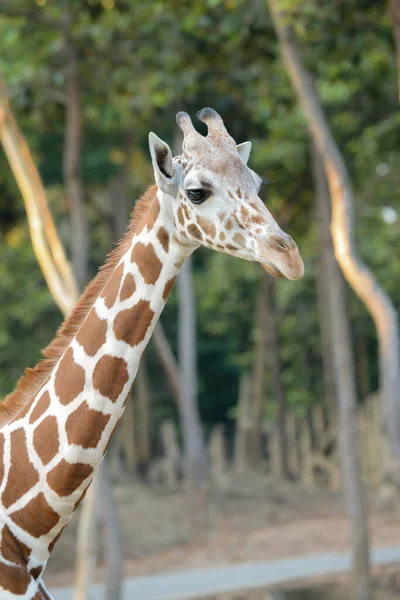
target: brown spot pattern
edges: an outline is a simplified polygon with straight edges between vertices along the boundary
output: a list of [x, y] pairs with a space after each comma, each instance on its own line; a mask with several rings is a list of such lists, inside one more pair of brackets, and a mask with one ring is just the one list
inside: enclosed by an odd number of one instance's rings
[[37, 580], [40, 576], [41, 575], [43, 570], [43, 566], [37, 566], [39, 567], [32, 568], [29, 572], [34, 579]]
[[211, 238], [215, 238], [216, 234], [216, 228], [214, 224], [210, 221], [200, 216], [197, 216], [197, 221], [200, 226], [205, 234]]
[[1, 555], [4, 559], [16, 564], [25, 565], [28, 563], [31, 551], [25, 544], [16, 539], [14, 535], [6, 524], [5, 524], [2, 531], [1, 548]]
[[136, 290], [136, 284], [133, 276], [129, 273], [125, 276], [125, 277], [122, 288], [120, 294], [120, 299], [121, 301], [125, 300], [129, 298], [133, 295]]
[[229, 219], [228, 218], [225, 224], [225, 226], [228, 231], [232, 229], [233, 225], [232, 221]]
[[97, 390], [104, 396], [108, 397], [112, 402], [116, 402], [124, 387], [129, 378], [126, 361], [121, 358], [109, 355], [103, 355], [96, 365], [93, 374], [93, 387]]
[[104, 415], [102, 412], [91, 409], [85, 400], [74, 412], [69, 415], [65, 427], [68, 440], [69, 443], [81, 446], [84, 448], [95, 448], [99, 442], [105, 427], [110, 419], [110, 415]]
[[152, 245], [153, 244], [144, 244], [139, 242], [133, 247], [131, 261], [136, 263], [143, 278], [146, 284], [154, 284], [158, 279], [162, 269], [162, 264], [157, 255]]
[[4, 434], [0, 433], [0, 486], [2, 482], [4, 475]]
[[183, 226], [184, 224], [184, 218], [182, 208], [183, 207], [179, 206], [177, 214], [179, 223]]
[[73, 464], [69, 463], [64, 459], [62, 459], [59, 464], [54, 467], [47, 475], [47, 482], [51, 489], [61, 497], [65, 497], [70, 495], [79, 488], [83, 481], [92, 474], [93, 469], [89, 464], [77, 463]]
[[101, 295], [107, 308], [110, 308], [114, 305], [117, 298], [121, 281], [123, 274], [124, 269], [124, 265], [122, 262], [115, 270], [110, 278], [103, 291]]
[[34, 498], [23, 508], [11, 514], [12, 520], [34, 537], [38, 538], [49, 533], [58, 522], [59, 520], [59, 516], [48, 503], [43, 493], [40, 493]]
[[243, 206], [242, 206], [240, 211], [241, 215], [242, 218], [245, 223], [249, 218], [249, 213], [248, 209]]
[[47, 416], [36, 428], [33, 437], [33, 444], [36, 451], [44, 465], [48, 464], [56, 455], [59, 449], [59, 443], [57, 419], [53, 416]]
[[190, 215], [189, 210], [185, 202], [184, 204], [183, 202], [182, 206], [184, 214], [187, 220], [190, 220]]
[[254, 223], [261, 225], [263, 223], [263, 219], [261, 215], [258, 213], [257, 213], [251, 217], [251, 221]]
[[114, 323], [114, 332], [118, 340], [122, 340], [132, 346], [139, 344], [144, 338], [154, 316], [154, 313], [147, 300], [140, 300], [136, 305], [129, 309], [121, 311], [116, 317]]
[[85, 373], [82, 367], [77, 364], [74, 360], [72, 348], [69, 346], [59, 364], [55, 378], [55, 391], [62, 405], [66, 405], [73, 401], [83, 390], [85, 382]]
[[142, 225], [138, 233], [143, 230], [146, 225], [149, 232], [154, 226], [155, 222], [156, 222], [160, 212], [160, 205], [157, 196], [155, 196], [148, 209], [143, 220]]
[[24, 595], [28, 589], [31, 579], [29, 574], [24, 567], [17, 566], [13, 566], [0, 562], [0, 579], [2, 588], [16, 595]]
[[230, 244], [226, 244], [226, 248], [229, 250], [235, 250], [238, 248], [234, 245]]
[[236, 233], [233, 238], [233, 241], [239, 245], [240, 246], [245, 246], [246, 241], [244, 236], [242, 234], [238, 233]]
[[162, 226], [161, 226], [158, 231], [157, 233], [157, 237], [164, 251], [167, 253], [169, 249], [169, 234], [167, 230], [167, 229]]
[[[24, 494], [30, 490], [39, 480], [38, 473], [32, 464], [29, 459], [24, 429], [20, 428], [10, 433], [10, 440], [11, 452], [10, 461], [11, 465], [8, 475], [7, 484], [2, 495], [2, 501], [5, 508], [8, 508]], [[23, 477], [21, 477], [21, 465], [23, 465]]]
[[40, 397], [37, 402], [30, 416], [29, 421], [32, 424], [37, 420], [43, 415], [50, 405], [50, 396], [48, 391], [45, 391]]
[[165, 285], [163, 293], [163, 297], [164, 301], [166, 301], [171, 291], [176, 280], [176, 277], [174, 277], [167, 281], [167, 283]]
[[99, 318], [95, 309], [96, 308], [92, 308], [87, 318], [81, 327], [76, 337], [77, 341], [82, 345], [87, 355], [94, 356], [106, 341], [107, 321]]
[[195, 238], [195, 239], [202, 240], [203, 238], [202, 234], [200, 230], [197, 225], [193, 224], [190, 224], [187, 229], [191, 236]]
[[225, 238], [226, 237], [224, 232], [222, 230], [219, 235], [219, 238], [222, 242]]
[[237, 188], [236, 193], [239, 198], [242, 198], [242, 194], [240, 188]]

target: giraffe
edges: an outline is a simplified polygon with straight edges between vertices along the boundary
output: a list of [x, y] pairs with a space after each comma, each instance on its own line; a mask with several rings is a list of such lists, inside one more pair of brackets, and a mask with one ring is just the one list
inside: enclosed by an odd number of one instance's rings
[[27, 370], [0, 408], [0, 599], [44, 600], [51, 598], [44, 585], [42, 575], [53, 548], [83, 498], [104, 455], [123, 412], [142, 355], [183, 263], [200, 245], [251, 261], [259, 262], [271, 275], [294, 280], [302, 277], [304, 268], [297, 246], [290, 236], [283, 232], [258, 196], [262, 181], [247, 165], [251, 149], [250, 141], [237, 145], [225, 128], [222, 118], [213, 109], [205, 108], [198, 113], [198, 118], [208, 126], [207, 137], [198, 133], [187, 113], [177, 113], [177, 123], [184, 135], [182, 155], [174, 158], [168, 145], [151, 132], [148, 141], [156, 181], [136, 204], [126, 234], [85, 291], [71, 315], [60, 328], [55, 338], [43, 352], [45, 357], [36, 367]]

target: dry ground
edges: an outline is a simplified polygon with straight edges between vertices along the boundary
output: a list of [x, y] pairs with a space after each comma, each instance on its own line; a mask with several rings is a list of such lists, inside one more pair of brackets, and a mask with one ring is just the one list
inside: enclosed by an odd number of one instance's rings
[[[144, 575], [250, 561], [262, 561], [314, 553], [348, 550], [348, 529], [341, 494], [308, 488], [294, 483], [277, 481], [266, 477], [247, 474], [243, 479], [235, 481], [228, 492], [210, 494], [210, 507], [203, 539], [194, 544], [189, 542], [188, 509], [185, 495], [182, 491], [171, 493], [145, 486], [139, 483], [116, 487], [115, 494], [120, 518], [125, 555], [125, 573], [131, 575]], [[65, 530], [48, 565], [45, 580], [48, 585], [70, 585], [73, 579], [78, 514]], [[369, 499], [371, 536], [374, 546], [393, 545], [400, 544], [400, 510], [378, 510], [375, 496], [371, 494]], [[264, 600], [269, 596], [263, 591], [247, 595], [221, 595], [218, 600]], [[96, 577], [101, 580], [101, 564]]]

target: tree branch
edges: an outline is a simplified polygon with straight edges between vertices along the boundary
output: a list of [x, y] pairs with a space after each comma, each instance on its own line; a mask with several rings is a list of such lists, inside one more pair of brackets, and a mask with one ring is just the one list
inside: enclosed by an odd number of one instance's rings
[[0, 139], [17, 183], [22, 195], [27, 213], [32, 242], [35, 253], [50, 291], [56, 303], [64, 315], [69, 314], [77, 300], [78, 295], [72, 272], [56, 230], [47, 202], [46, 194], [39, 174], [26, 143], [11, 112], [6, 85], [0, 75]]
[[283, 59], [289, 76], [304, 112], [311, 135], [321, 157], [328, 180], [332, 203], [332, 221], [331, 228], [336, 258], [347, 281], [367, 308], [376, 326], [379, 345], [380, 375], [380, 383], [389, 443], [393, 459], [400, 462], [400, 353], [398, 316], [390, 299], [370, 270], [358, 255], [354, 237], [353, 208], [354, 200], [348, 173], [341, 154], [332, 134], [318, 97], [315, 91], [313, 80], [304, 67], [293, 30], [287, 22], [285, 15], [280, 11], [276, 0], [267, 0], [278, 34]]

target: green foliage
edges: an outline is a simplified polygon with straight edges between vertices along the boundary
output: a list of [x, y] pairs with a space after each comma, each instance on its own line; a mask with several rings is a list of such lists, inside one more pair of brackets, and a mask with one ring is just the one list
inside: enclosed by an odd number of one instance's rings
[[[102, 262], [111, 242], [106, 222], [91, 199], [100, 189], [105, 194], [126, 153], [127, 137], [134, 148], [129, 186], [133, 199], [152, 181], [147, 148], [147, 133], [151, 129], [171, 142], [175, 130], [174, 115], [178, 109], [194, 112], [208, 104], [218, 109], [238, 143], [250, 138], [254, 143], [251, 166], [270, 179], [267, 204], [280, 223], [297, 240], [306, 263], [306, 276], [300, 283], [278, 282], [277, 289], [284, 386], [289, 404], [299, 413], [322, 398], [320, 337], [316, 295], [316, 243], [308, 131], [277, 53], [277, 45], [265, 3], [254, 0], [168, 0], [155, 2], [82, 0], [69, 3], [73, 14], [73, 38], [78, 47], [85, 123], [82, 171], [88, 198], [87, 210], [91, 225], [92, 271]], [[385, 2], [369, 0], [325, 3], [314, 0], [284, 0], [291, 22], [295, 25], [308, 64], [351, 173], [357, 200], [355, 209], [356, 229], [361, 253], [400, 309], [398, 240], [400, 232], [399, 169], [400, 130], [394, 50]], [[52, 207], [66, 244], [70, 238], [62, 190], [62, 159], [65, 118], [64, 92], [65, 78], [63, 46], [59, 24], [63, 3], [8, 0], [0, 7], [0, 68], [8, 82], [17, 118], [29, 141], [52, 199]], [[206, 251], [196, 255], [195, 268], [198, 320], [201, 412], [206, 425], [230, 419], [237, 399], [239, 373], [252, 369], [256, 334], [255, 301], [262, 272], [258, 266]], [[47, 292], [28, 239], [22, 202], [2, 154], [0, 156], [0, 396], [7, 394], [25, 365], [33, 364], [61, 320]], [[357, 299], [349, 295], [354, 337], [366, 334], [372, 382], [376, 382], [377, 362], [375, 336], [369, 317]], [[153, 352], [149, 349], [148, 362], [155, 407], [158, 418], [175, 413]], [[162, 319], [172, 344], [176, 342], [176, 300], [173, 293]], [[268, 415], [273, 407], [267, 370], [266, 377]]]

